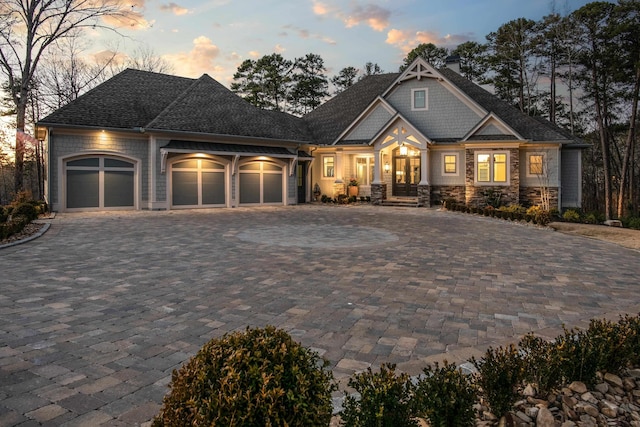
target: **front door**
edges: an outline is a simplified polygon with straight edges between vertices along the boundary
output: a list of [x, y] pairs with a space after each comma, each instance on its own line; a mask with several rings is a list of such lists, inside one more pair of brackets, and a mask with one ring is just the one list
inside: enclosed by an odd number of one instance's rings
[[297, 162], [297, 187], [298, 203], [306, 203], [306, 191], [307, 171], [306, 162]]
[[393, 196], [404, 197], [417, 197], [417, 186], [421, 179], [420, 174], [421, 167], [420, 160], [420, 154], [418, 150], [411, 149], [401, 150], [398, 148], [393, 151], [393, 174], [394, 178], [393, 185]]

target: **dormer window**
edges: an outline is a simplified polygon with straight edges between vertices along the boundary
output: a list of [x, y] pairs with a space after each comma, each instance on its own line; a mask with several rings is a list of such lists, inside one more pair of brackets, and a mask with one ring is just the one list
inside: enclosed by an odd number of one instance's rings
[[419, 89], [412, 89], [412, 110], [428, 110], [428, 88], [421, 88]]

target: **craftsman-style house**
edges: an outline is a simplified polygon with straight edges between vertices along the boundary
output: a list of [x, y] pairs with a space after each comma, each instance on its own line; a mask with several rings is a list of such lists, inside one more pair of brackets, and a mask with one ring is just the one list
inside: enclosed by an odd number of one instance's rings
[[55, 211], [134, 209], [165, 209], [297, 204], [312, 201], [314, 187], [332, 197], [346, 193], [349, 180], [357, 180], [359, 196], [370, 196], [374, 204], [393, 198], [408, 198], [425, 207], [449, 198], [470, 204], [482, 204], [488, 192], [500, 194], [503, 203], [539, 204], [542, 187], [550, 196], [552, 208], [580, 207], [581, 201], [581, 142], [548, 121], [526, 116], [449, 68], [436, 69], [418, 57], [403, 73], [368, 76], [302, 118], [254, 107], [208, 76], [192, 79], [128, 69], [41, 120], [39, 126], [47, 129], [48, 167], [47, 186], [49, 203]]

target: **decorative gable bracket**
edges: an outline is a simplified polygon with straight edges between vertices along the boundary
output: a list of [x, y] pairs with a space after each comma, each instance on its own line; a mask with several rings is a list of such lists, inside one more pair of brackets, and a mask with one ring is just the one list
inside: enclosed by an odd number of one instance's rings
[[398, 83], [405, 81], [414, 79], [421, 80], [422, 78], [435, 79], [439, 81], [443, 81], [444, 80], [440, 74], [432, 67], [425, 62], [421, 61], [416, 61], [413, 65], [402, 74], [398, 80]]

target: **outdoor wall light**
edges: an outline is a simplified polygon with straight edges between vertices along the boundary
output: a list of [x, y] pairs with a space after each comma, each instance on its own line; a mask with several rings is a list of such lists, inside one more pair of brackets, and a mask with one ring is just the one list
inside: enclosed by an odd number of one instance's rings
[[400, 155], [402, 156], [406, 156], [408, 153], [408, 147], [404, 144], [400, 146]]
[[386, 162], [384, 165], [384, 170], [387, 174], [390, 170], [390, 166], [389, 162]]

